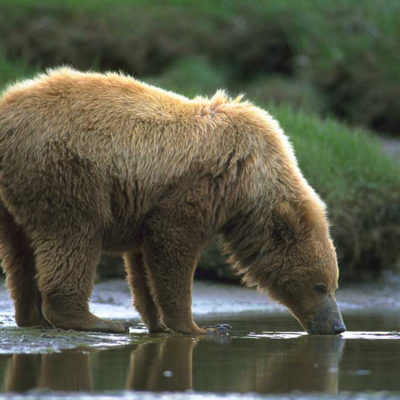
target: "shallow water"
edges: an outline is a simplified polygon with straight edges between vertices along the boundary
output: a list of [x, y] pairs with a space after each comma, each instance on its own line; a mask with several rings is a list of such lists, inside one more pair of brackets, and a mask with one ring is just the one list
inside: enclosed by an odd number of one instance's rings
[[[0, 354], [0, 387], [3, 392], [24, 392], [36, 389], [68, 392], [73, 391], [95, 392], [132, 390], [137, 391], [186, 391], [224, 393], [247, 393], [274, 394], [298, 391], [306, 393], [328, 393], [377, 391], [400, 392], [400, 316], [395, 313], [362, 316], [345, 315], [349, 331], [339, 336], [309, 336], [298, 330], [298, 324], [289, 316], [285, 314], [251, 316], [245, 320], [232, 316], [223, 315], [225, 320], [229, 319], [233, 326], [231, 336], [218, 338], [208, 337], [195, 338], [181, 336], [147, 335], [144, 329], [137, 326], [129, 339], [122, 335], [109, 335], [120, 341], [118, 347], [98, 350], [91, 343], [83, 342], [79, 350], [65, 350], [57, 353], [41, 354]], [[374, 331], [360, 331], [360, 326], [374, 326]], [[202, 323], [211, 324], [217, 322], [214, 318]]]
[[[199, 324], [203, 326], [229, 322], [233, 327], [229, 337], [197, 337], [158, 335], [148, 335], [133, 310], [128, 316], [134, 320], [130, 335], [116, 335], [16, 328], [13, 322], [11, 305], [4, 292], [0, 292], [0, 391], [4, 394], [12, 392], [34, 398], [39, 393], [41, 397], [49, 399], [55, 396], [86, 397], [90, 398], [99, 396], [159, 399], [254, 399], [262, 397], [285, 398], [377, 398], [400, 398], [400, 312], [394, 291], [385, 301], [376, 302], [376, 291], [350, 290], [356, 299], [353, 303], [348, 292], [339, 297], [348, 331], [338, 336], [307, 335], [301, 331], [297, 322], [282, 308], [267, 304], [264, 299], [245, 289], [202, 285], [196, 287], [194, 306]], [[120, 282], [98, 285], [92, 309], [100, 316], [111, 316], [112, 309], [119, 318], [125, 308], [130, 309], [129, 291]], [[375, 307], [359, 308], [363, 302], [375, 302]], [[366, 293], [364, 300], [356, 293]], [[174, 392], [170, 395], [161, 392]]]

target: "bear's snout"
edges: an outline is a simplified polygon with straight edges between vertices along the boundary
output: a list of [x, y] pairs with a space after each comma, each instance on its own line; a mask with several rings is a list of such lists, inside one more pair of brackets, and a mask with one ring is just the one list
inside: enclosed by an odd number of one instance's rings
[[306, 322], [305, 327], [309, 334], [340, 334], [345, 332], [346, 328], [340, 311], [337, 304], [336, 300], [334, 296], [326, 296], [319, 308], [316, 311], [313, 319]]
[[336, 334], [340, 334], [346, 331], [346, 328], [343, 321], [339, 322], [336, 322], [334, 323], [332, 329], [333, 327], [333, 333]]

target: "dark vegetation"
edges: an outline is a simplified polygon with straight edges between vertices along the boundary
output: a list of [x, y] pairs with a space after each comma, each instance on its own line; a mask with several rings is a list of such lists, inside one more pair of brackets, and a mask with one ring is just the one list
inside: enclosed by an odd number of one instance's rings
[[360, 2], [318, 0], [310, 2], [286, 1], [205, 1], [200, 5], [192, 0], [174, 0], [165, 2], [149, 1], [104, 0], [93, 2], [88, 0], [59, 2], [47, 0], [3, 0], [0, 10], [0, 49], [4, 56], [42, 68], [67, 63], [83, 69], [93, 68], [114, 70], [119, 69], [140, 77], [163, 72], [181, 57], [204, 57], [213, 65], [224, 71], [227, 86], [235, 90], [244, 88], [267, 76], [275, 82], [273, 88], [267, 90], [268, 95], [279, 102], [287, 99], [297, 105], [298, 99], [296, 93], [306, 87], [313, 97], [318, 97], [325, 107], [317, 107], [316, 111], [328, 112], [352, 123], [392, 134], [398, 134], [400, 114], [397, 107], [400, 94], [400, 25], [398, 21], [400, 3], [395, 0], [364, 0]]
[[[0, 86], [23, 77], [29, 77], [43, 68], [66, 64], [82, 69], [120, 70], [163, 87], [188, 95], [211, 94], [218, 88], [225, 87], [233, 94], [244, 92], [248, 98], [271, 111], [281, 123], [293, 142], [302, 170], [310, 182], [328, 203], [333, 234], [341, 263], [341, 275], [343, 279], [369, 278], [398, 263], [400, 235], [400, 166], [380, 152], [379, 144], [370, 134], [355, 127], [365, 127], [380, 133], [398, 135], [400, 86], [400, 25], [398, 21], [400, 3], [395, 0], [364, 0], [360, 2], [318, 0], [307, 2], [293, 0], [279, 1], [217, 1], [171, 0], [166, 2], [138, 0], [71, 0], [60, 2], [48, 0], [3, 0], [0, 5]], [[232, 278], [221, 258], [215, 242], [200, 261], [199, 276]], [[120, 261], [117, 269], [109, 266], [117, 261], [104, 258], [100, 270], [103, 276], [123, 270]], [[333, 116], [346, 122], [351, 128], [333, 121]]]

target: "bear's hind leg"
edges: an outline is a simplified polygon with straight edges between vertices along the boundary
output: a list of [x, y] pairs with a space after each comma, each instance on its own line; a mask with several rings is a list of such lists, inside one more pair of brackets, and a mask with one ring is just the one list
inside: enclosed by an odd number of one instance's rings
[[57, 328], [90, 331], [112, 332], [121, 333], [126, 331], [125, 327], [118, 323], [101, 319], [89, 312], [88, 302], [93, 286], [96, 266], [101, 253], [101, 242], [99, 234], [92, 233], [88, 225], [82, 224], [80, 229], [57, 230], [54, 235], [32, 234], [38, 274], [38, 284], [43, 300], [43, 313], [46, 319], [52, 326]]
[[29, 240], [22, 227], [16, 224], [13, 217], [4, 207], [0, 205], [0, 255], [2, 259], [2, 267], [6, 275], [6, 280], [15, 309], [15, 319], [18, 326], [23, 327], [33, 327], [31, 326], [45, 327], [49, 325], [42, 315], [42, 301], [35, 277], [35, 265], [33, 253], [30, 245]]
[[148, 273], [144, 262], [142, 252], [136, 253], [126, 254], [124, 258], [128, 281], [130, 285], [133, 297], [133, 304], [141, 316], [150, 333], [159, 333], [168, 331], [160, 320], [160, 316], [151, 293], [149, 284]]

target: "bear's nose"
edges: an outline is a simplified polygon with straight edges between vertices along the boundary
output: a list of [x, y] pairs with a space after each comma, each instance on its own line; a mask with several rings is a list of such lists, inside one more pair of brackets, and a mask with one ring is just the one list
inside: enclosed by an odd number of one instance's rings
[[334, 323], [332, 327], [334, 334], [340, 334], [346, 331], [346, 328], [344, 324], [342, 323]]

